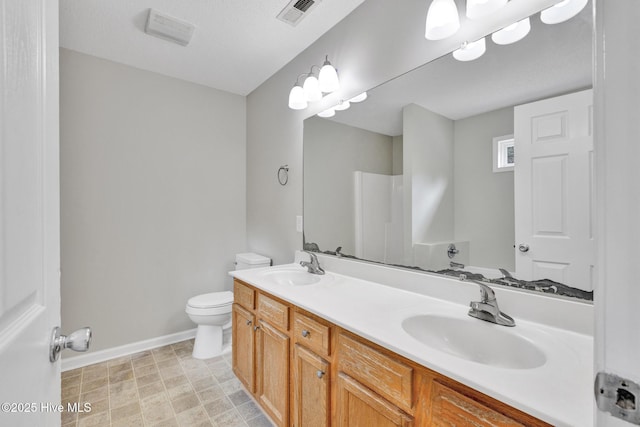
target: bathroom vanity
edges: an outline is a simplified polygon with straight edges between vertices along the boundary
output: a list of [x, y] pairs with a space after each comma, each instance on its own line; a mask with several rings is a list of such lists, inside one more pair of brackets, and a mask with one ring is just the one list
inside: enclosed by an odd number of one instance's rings
[[[232, 273], [234, 277], [233, 339], [233, 369], [239, 379], [278, 426], [340, 426], [359, 425], [394, 426], [482, 425], [491, 426], [591, 426], [592, 402], [590, 394], [592, 340], [590, 336], [521, 320], [515, 312], [516, 328], [495, 325], [467, 316], [465, 305], [331, 272], [324, 275], [312, 275], [296, 264]], [[426, 276], [428, 280], [451, 280]], [[476, 296], [477, 290], [471, 288], [471, 295]]]

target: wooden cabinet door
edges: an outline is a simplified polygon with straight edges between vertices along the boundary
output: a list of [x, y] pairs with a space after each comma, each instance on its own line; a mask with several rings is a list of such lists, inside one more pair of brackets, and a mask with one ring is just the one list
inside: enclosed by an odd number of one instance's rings
[[[468, 397], [463, 395], [448, 387], [434, 380], [432, 387], [431, 408], [431, 419], [429, 425], [436, 427], [454, 426], [461, 427], [524, 427], [525, 425], [501, 413], [495, 411]], [[526, 424], [532, 426], [535, 424]]]
[[343, 373], [339, 373], [337, 384], [337, 426], [342, 427], [413, 427], [413, 420], [401, 410], [356, 381]]
[[256, 337], [257, 342], [256, 349], [256, 398], [278, 426], [283, 427], [288, 426], [289, 404], [289, 346], [290, 338], [264, 321], [259, 321]]
[[255, 390], [255, 336], [254, 331], [255, 317], [251, 312], [234, 303], [232, 314], [232, 360], [233, 370], [237, 377], [247, 388], [252, 394]]
[[328, 427], [330, 423], [329, 398], [330, 376], [329, 363], [309, 350], [297, 344], [294, 351], [293, 368], [293, 384], [294, 389], [293, 406], [293, 427]]

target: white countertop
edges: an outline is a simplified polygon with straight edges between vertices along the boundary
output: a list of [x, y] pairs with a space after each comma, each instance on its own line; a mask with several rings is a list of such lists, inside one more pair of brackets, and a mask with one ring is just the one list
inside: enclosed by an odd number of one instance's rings
[[[546, 363], [534, 369], [511, 369], [494, 367], [467, 360], [433, 349], [410, 336], [401, 326], [403, 320], [411, 316], [425, 314], [466, 316], [468, 306], [328, 271], [316, 284], [301, 286], [279, 284], [267, 278], [264, 272], [282, 269], [304, 269], [296, 263], [267, 268], [233, 271], [230, 275], [291, 303], [420, 364], [556, 426], [593, 427], [593, 337], [586, 335], [520, 319], [518, 313], [508, 312], [516, 321], [516, 327], [506, 329], [535, 344], [546, 356]], [[498, 325], [489, 325], [496, 328], [506, 328]]]

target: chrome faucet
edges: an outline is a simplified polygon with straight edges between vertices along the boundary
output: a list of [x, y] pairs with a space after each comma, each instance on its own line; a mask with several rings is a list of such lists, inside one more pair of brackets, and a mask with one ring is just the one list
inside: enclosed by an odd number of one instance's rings
[[310, 262], [304, 261], [300, 261], [300, 265], [307, 268], [308, 272], [312, 274], [323, 275], [325, 274], [325, 271], [320, 267], [318, 259], [315, 253], [307, 251], [302, 251], [308, 253], [310, 257]]
[[506, 314], [500, 311], [494, 291], [487, 285], [476, 280], [467, 279], [466, 275], [462, 274], [459, 277], [461, 281], [468, 281], [477, 284], [480, 288], [481, 300], [470, 302], [469, 316], [497, 324], [499, 325], [512, 327], [515, 326], [515, 322], [513, 318]]

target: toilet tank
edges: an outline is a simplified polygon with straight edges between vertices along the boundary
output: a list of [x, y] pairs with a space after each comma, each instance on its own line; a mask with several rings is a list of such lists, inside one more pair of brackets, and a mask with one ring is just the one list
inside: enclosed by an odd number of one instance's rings
[[252, 253], [242, 253], [240, 254], [236, 254], [236, 270], [250, 269], [255, 268], [267, 267], [271, 265], [271, 259], [258, 254]]

